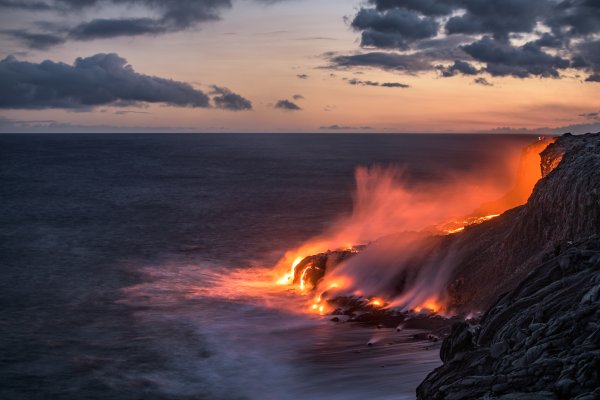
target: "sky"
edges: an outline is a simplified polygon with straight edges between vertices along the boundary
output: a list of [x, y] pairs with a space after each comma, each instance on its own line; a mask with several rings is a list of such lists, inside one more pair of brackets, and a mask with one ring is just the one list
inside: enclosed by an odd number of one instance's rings
[[479, 132], [548, 133], [600, 131], [600, 0], [153, 0], [0, 0], [0, 132], [364, 132], [383, 133], [406, 132]]

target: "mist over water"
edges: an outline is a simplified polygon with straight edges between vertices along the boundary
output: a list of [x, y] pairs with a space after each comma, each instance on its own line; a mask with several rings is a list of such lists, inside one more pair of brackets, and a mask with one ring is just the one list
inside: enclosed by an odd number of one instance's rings
[[351, 218], [356, 167], [377, 165], [402, 172], [403, 187], [442, 186], [467, 173], [475, 183], [481, 177], [499, 187], [511, 188], [517, 165], [510, 163], [532, 137], [437, 135], [1, 135], [0, 140], [0, 180], [3, 190], [0, 220], [0, 247], [2, 262], [0, 279], [0, 397], [4, 399], [42, 398], [185, 399], [343, 399], [412, 398], [416, 384], [438, 364], [438, 349], [427, 342], [411, 340], [413, 332], [358, 328], [302, 312], [306, 300], [284, 287], [261, 286], [285, 252], [333, 228], [338, 221]]

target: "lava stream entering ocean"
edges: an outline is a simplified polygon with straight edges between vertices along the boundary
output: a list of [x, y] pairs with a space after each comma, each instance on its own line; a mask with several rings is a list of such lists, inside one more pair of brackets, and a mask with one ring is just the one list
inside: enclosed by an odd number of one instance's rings
[[[423, 256], [435, 250], [435, 237], [459, 234], [469, 227], [486, 222], [498, 217], [505, 211], [525, 203], [541, 175], [539, 154], [554, 140], [542, 140], [526, 148], [521, 154], [515, 186], [508, 193], [491, 179], [484, 179], [479, 175], [455, 177], [442, 185], [409, 185], [403, 170], [396, 168], [358, 168], [356, 172], [356, 189], [352, 214], [339, 220], [325, 233], [308, 241], [297, 249], [287, 252], [275, 268], [281, 276], [276, 283], [293, 287], [306, 296], [310, 296], [308, 311], [323, 314], [333, 311], [329, 299], [342, 296], [364, 299], [365, 307], [382, 308], [394, 308], [443, 314], [445, 310], [444, 292], [449, 274], [453, 267], [452, 254], [443, 254], [430, 260]], [[356, 244], [370, 244], [366, 246], [355, 247]], [[507, 164], [516, 163], [516, 160], [508, 160]], [[459, 215], [467, 215], [462, 218], [455, 218]]]

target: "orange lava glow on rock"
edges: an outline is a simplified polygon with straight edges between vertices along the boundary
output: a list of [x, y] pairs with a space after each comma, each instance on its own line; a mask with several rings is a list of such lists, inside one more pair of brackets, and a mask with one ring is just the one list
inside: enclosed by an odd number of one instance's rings
[[[401, 247], [379, 246], [385, 254], [374, 255], [372, 250], [364, 265], [363, 249], [367, 244], [367, 251], [380, 239], [406, 232], [440, 235], [457, 235], [469, 228], [497, 218], [506, 211], [525, 203], [541, 177], [540, 154], [555, 139], [545, 139], [528, 146], [517, 159], [516, 151], [501, 165], [493, 164], [496, 169], [518, 164], [518, 171], [512, 189], [507, 192], [505, 186], [500, 187], [496, 181], [475, 171], [452, 179], [438, 188], [426, 185], [414, 187], [406, 183], [403, 170], [391, 168], [358, 168], [356, 172], [356, 189], [353, 212], [335, 222], [326, 232], [309, 240], [296, 249], [288, 251], [276, 265], [277, 284], [290, 286], [303, 296], [310, 296], [307, 307], [309, 312], [323, 315], [332, 311], [328, 301], [337, 296], [351, 296], [364, 299], [368, 306], [385, 309], [399, 309], [444, 314], [446, 307], [444, 299], [447, 271], [442, 270], [453, 266], [438, 266], [439, 272], [435, 268], [427, 271], [417, 284], [405, 288], [402, 294], [394, 294], [385, 288], [378, 290], [380, 281], [397, 279], [394, 272], [409, 254], [418, 254], [419, 250], [428, 248], [421, 239], [398, 241]], [[323, 267], [302, 262], [307, 257], [327, 252], [348, 251], [362, 253], [325, 270], [325, 275], [318, 283], [311, 281], [311, 269]], [[303, 271], [296, 270], [301, 263]]]
[[415, 307], [415, 311], [419, 313], [422, 312], [440, 313], [442, 312], [444, 307], [442, 303], [435, 297], [432, 297], [427, 299], [424, 303], [419, 306]]
[[502, 214], [492, 214], [488, 215], [479, 217], [470, 217], [465, 219], [453, 221], [444, 225], [442, 228], [442, 231], [447, 234], [452, 234], [464, 231], [467, 227], [475, 225], [488, 221], [497, 217]]
[[297, 256], [291, 264], [291, 269], [277, 280], [278, 285], [287, 285], [292, 283], [295, 273], [295, 269], [297, 266], [305, 257], [301, 256]]
[[306, 288], [306, 272], [313, 268], [310, 264], [309, 266], [305, 268], [302, 272], [300, 280], [300, 288], [301, 290], [305, 290]]
[[383, 307], [385, 303], [381, 298], [374, 298], [370, 300], [368, 304], [375, 307]]

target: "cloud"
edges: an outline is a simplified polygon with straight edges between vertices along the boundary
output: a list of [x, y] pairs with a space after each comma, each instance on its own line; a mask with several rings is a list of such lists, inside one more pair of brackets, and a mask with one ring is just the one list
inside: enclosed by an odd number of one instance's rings
[[112, 38], [122, 36], [133, 36], [151, 34], [159, 34], [174, 30], [167, 25], [163, 23], [150, 18], [131, 18], [127, 19], [96, 19], [88, 22], [82, 23], [69, 30], [67, 38], [83, 41], [88, 40]]
[[105, 125], [90, 125], [66, 123], [54, 120], [21, 120], [11, 119], [0, 116], [0, 133], [155, 133], [178, 132], [199, 132], [198, 128], [184, 127], [131, 126]]
[[592, 120], [600, 120], [600, 112], [588, 112], [590, 113], [586, 113], [578, 114], [578, 117], [580, 117]]
[[596, 72], [586, 78], [586, 81], [589, 82], [600, 82], [600, 73]]
[[581, 67], [590, 69], [593, 73], [587, 77], [587, 81], [592, 82], [600, 82], [600, 39], [581, 43], [576, 48], [576, 53], [577, 59], [575, 60]]
[[137, 114], [150, 114], [149, 112], [132, 110], [119, 110], [114, 112], [115, 115], [120, 115]]
[[437, 67], [441, 72], [443, 77], [450, 77], [460, 73], [464, 75], [477, 75], [479, 72], [479, 70], [469, 63], [459, 60], [455, 60], [453, 65], [444, 67], [446, 66], [441, 65]]
[[559, 69], [564, 69], [570, 66], [570, 61], [561, 57], [548, 54], [535, 45], [528, 43], [519, 47], [514, 46], [497, 41], [487, 36], [469, 45], [463, 47], [464, 51], [476, 60], [483, 62], [487, 64], [485, 71], [489, 73], [493, 76], [504, 76], [509, 75], [520, 78], [524, 78], [534, 75], [544, 77], [559, 77]]
[[298, 111], [302, 110], [298, 105], [288, 100], [284, 99], [285, 100], [278, 100], [274, 106], [275, 109], [278, 109], [286, 111]]
[[590, 34], [597, 34], [600, 30], [598, 22], [600, 18], [600, 6], [596, 0], [565, 0], [556, 3], [555, 12], [548, 19], [548, 26], [555, 32], [566, 31], [567, 35], [578, 37], [586, 36]]
[[305, 74], [297, 74], [296, 76], [297, 78], [302, 79], [304, 80], [309, 78], [309, 75]]
[[571, 68], [587, 74], [586, 81], [600, 83], [600, 7], [596, 0], [368, 0], [358, 10], [351, 22], [352, 28], [361, 33], [361, 45], [367, 52], [351, 54], [326, 54], [325, 58], [330, 62], [328, 68], [341, 68], [368, 67], [413, 74], [438, 70], [444, 76], [488, 74], [492, 76], [559, 78]]
[[473, 82], [476, 84], [484, 86], [494, 86], [494, 84], [489, 82], [486, 78], [482, 77], [477, 77], [479, 78], [475, 78]]
[[[0, 62], [0, 109], [35, 109], [58, 108], [77, 110], [87, 110], [101, 105], [126, 106], [150, 103], [160, 103], [172, 106], [185, 107], [206, 108], [210, 107], [210, 99], [208, 95], [187, 83], [138, 73], [125, 59], [114, 53], [107, 54], [102, 53], [86, 58], [77, 58], [73, 65], [46, 60], [40, 63], [20, 61], [11, 55]], [[226, 89], [219, 88], [214, 93], [217, 107], [232, 109], [249, 105], [248, 101], [230, 92]]]
[[529, 0], [525, 1], [517, 0], [463, 0], [454, 2], [456, 9], [464, 7], [465, 11], [463, 15], [450, 17], [445, 26], [446, 32], [450, 34], [460, 33], [467, 34], [491, 34], [497, 39], [506, 41], [511, 33], [529, 33], [533, 31], [537, 23], [550, 9], [555, 2], [551, 0]]
[[233, 111], [252, 110], [252, 104], [250, 101], [239, 95], [230, 91], [229, 89], [222, 87], [214, 86], [213, 84], [212, 89], [214, 90], [210, 93], [215, 96], [212, 99], [216, 107], [227, 110]]
[[[33, 40], [26, 40], [26, 35], [49, 35], [57, 38], [54, 44], [59, 44], [67, 40], [90, 40], [129, 36], [154, 35], [196, 28], [202, 23], [219, 20], [222, 11], [232, 8], [232, 0], [49, 0], [45, 1], [37, 0], [0, 0], [0, 12], [4, 9], [15, 9], [31, 12], [51, 12], [62, 15], [66, 15], [76, 23], [46, 32], [32, 32], [27, 28], [17, 32], [8, 33], [14, 37], [21, 38], [23, 42], [33, 48], [39, 48], [39, 41]], [[123, 6], [125, 16], [118, 18], [99, 18], [90, 20], [76, 21], [83, 15], [82, 11], [89, 9], [95, 9], [100, 13], [104, 10], [116, 5]], [[271, 4], [278, 2], [273, 0], [253, 0], [260, 3]], [[126, 15], [136, 12], [140, 15]], [[46, 41], [48, 47], [52, 44]]]
[[583, 134], [587, 133], [600, 132], [600, 112], [588, 112], [586, 113], [580, 113], [576, 115], [578, 117], [587, 119], [590, 122], [578, 123], [555, 127], [544, 127], [531, 129], [527, 128], [499, 127], [488, 132], [492, 133], [498, 133], [533, 134], [541, 135], [552, 134], [562, 134], [568, 132], [575, 134]]
[[438, 29], [438, 23], [433, 18], [425, 17], [421, 17], [418, 13], [411, 10], [396, 8], [385, 10], [378, 10], [367, 8], [361, 8], [350, 25], [355, 29], [362, 32], [361, 45], [383, 48], [393, 48], [406, 49], [409, 47], [409, 43], [415, 40], [434, 37], [437, 33]]
[[335, 124], [327, 126], [322, 126], [318, 129], [323, 130], [372, 130], [373, 128], [369, 126], [348, 126], [342, 125]]
[[369, 3], [375, 6], [377, 10], [382, 11], [393, 9], [400, 5], [409, 10], [417, 11], [425, 15], [432, 16], [442, 16], [450, 14], [454, 9], [454, 5], [452, 1], [446, 0], [369, 0]]
[[65, 38], [57, 35], [44, 33], [30, 33], [26, 31], [16, 30], [3, 30], [1, 32], [16, 39], [22, 43], [29, 48], [37, 50], [44, 50], [61, 44], [65, 42]]
[[370, 86], [380, 87], [395, 88], [409, 88], [410, 86], [406, 84], [395, 82], [386, 82], [382, 83], [374, 81], [366, 80], [350, 79], [346, 81], [351, 85]]
[[525, 128], [499, 127], [486, 132], [479, 132], [482, 133], [492, 133], [515, 134], [524, 134], [547, 135], [554, 135], [568, 133], [566, 132], [576, 135], [591, 133], [600, 132], [600, 123], [593, 123], [591, 124], [575, 124], [558, 127], [544, 127], [531, 129]]
[[344, 55], [328, 54], [326, 56], [330, 62], [329, 68], [374, 67], [394, 71], [410, 73], [420, 72], [430, 70], [432, 67], [429, 60], [409, 54], [404, 54], [381, 52], [361, 53], [363, 54]]
[[304, 100], [305, 98], [304, 96], [299, 94], [294, 94], [292, 98], [297, 101], [300, 100]]
[[383, 82], [385, 83], [381, 83], [378, 85], [382, 87], [393, 88], [407, 88], [411, 87], [407, 84], [395, 82]]
[[32, 11], [47, 11], [52, 10], [52, 6], [46, 2], [40, 1], [15, 0], [0, 0], [0, 8], [17, 9]]

